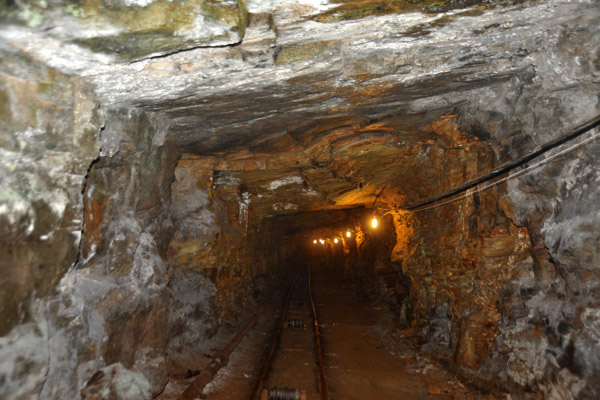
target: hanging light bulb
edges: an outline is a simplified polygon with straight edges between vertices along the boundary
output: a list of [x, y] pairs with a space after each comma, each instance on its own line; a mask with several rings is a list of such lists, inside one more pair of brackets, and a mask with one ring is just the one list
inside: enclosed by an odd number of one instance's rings
[[338, 244], [336, 243], [338, 243], [338, 239], [336, 238], [334, 238], [334, 243]]
[[346, 237], [349, 238], [351, 237], [351, 232], [349, 231], [346, 232]]
[[312, 241], [314, 242], [312, 243], [317, 244], [317, 240], [316, 239]]
[[323, 244], [326, 242], [322, 239], [319, 239], [319, 241], [322, 245]]
[[371, 225], [373, 228], [377, 228], [378, 224], [378, 221], [376, 217], [373, 217], [372, 222], [371, 220]]

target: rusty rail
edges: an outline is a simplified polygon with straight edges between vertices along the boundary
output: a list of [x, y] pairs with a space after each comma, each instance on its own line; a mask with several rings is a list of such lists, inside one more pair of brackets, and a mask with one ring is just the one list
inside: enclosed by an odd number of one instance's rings
[[271, 358], [274, 352], [283, 324], [283, 320], [289, 308], [291, 295], [299, 276], [298, 274], [290, 285], [286, 297], [282, 311], [277, 323], [277, 327], [265, 356], [262, 367], [257, 378], [254, 386], [249, 398], [251, 400], [257, 400], [258, 398], [259, 392], [262, 386], [264, 378], [269, 367]]
[[233, 338], [225, 347], [216, 353], [208, 366], [204, 368], [192, 383], [183, 393], [179, 398], [179, 400], [192, 400], [200, 395], [205, 386], [211, 381], [216, 374], [222, 367], [226, 366], [232, 353], [239, 344], [258, 320], [259, 312], [270, 304], [273, 300], [276, 294], [275, 294], [270, 298], [268, 299]]
[[308, 286], [310, 298], [311, 306], [313, 314], [315, 333], [316, 349], [317, 353], [319, 373], [320, 380], [320, 384], [321, 400], [329, 400], [328, 390], [324, 368], [323, 358], [320, 337], [319, 327], [315, 305], [312, 293], [311, 276], [310, 264], [308, 267]]

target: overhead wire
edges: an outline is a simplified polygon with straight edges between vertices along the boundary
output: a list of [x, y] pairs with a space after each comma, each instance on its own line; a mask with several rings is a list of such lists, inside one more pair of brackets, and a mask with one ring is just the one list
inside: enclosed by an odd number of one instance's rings
[[473, 195], [493, 187], [522, 175], [532, 170], [540, 167], [552, 161], [557, 158], [577, 149], [599, 138], [600, 138], [600, 132], [586, 139], [579, 143], [561, 151], [539, 162], [527, 167], [508, 176], [471, 191], [459, 197], [451, 199], [441, 203], [411, 210], [413, 212], [423, 211], [438, 207], [461, 200], [465, 199]]
[[[510, 161], [496, 168], [490, 172], [476, 179], [455, 188], [440, 195], [403, 208], [376, 208], [379, 210], [391, 212], [394, 211], [406, 211], [417, 212], [424, 211], [436, 208], [471, 197], [473, 195], [525, 174], [577, 149], [578, 149], [600, 137], [600, 132], [593, 135], [536, 163], [526, 167], [512, 174], [481, 187], [476, 188], [477, 185], [489, 181], [513, 170], [521, 166], [527, 162], [565, 143], [578, 137], [600, 125], [600, 115], [597, 116], [579, 125], [568, 133], [539, 146], [531, 152], [515, 160]], [[466, 193], [457, 197], [451, 197], [464, 192]], [[451, 198], [440, 203], [439, 201], [447, 198]]]

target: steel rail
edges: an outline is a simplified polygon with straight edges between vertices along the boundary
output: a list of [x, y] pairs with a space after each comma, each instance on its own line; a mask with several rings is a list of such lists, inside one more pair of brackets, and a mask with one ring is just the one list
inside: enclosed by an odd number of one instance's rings
[[257, 378], [254, 386], [249, 398], [249, 400], [257, 400], [261, 388], [273, 354], [283, 325], [283, 320], [289, 308], [291, 296], [299, 276], [298, 274], [290, 285], [286, 297], [282, 311], [277, 323], [277, 328], [274, 334], [265, 356], [262, 367]]
[[239, 344], [258, 320], [259, 313], [273, 301], [275, 294], [270, 297], [250, 319], [237, 333], [224, 348], [219, 351], [213, 356], [212, 360], [208, 366], [204, 368], [192, 383], [182, 394], [177, 400], [192, 400], [200, 395], [205, 386], [213, 379], [216, 374], [222, 367], [226, 366], [232, 353]]
[[311, 275], [310, 265], [308, 265], [308, 287], [313, 315], [315, 334], [316, 348], [318, 360], [318, 364], [320, 381], [321, 400], [329, 400], [328, 390], [324, 368], [323, 358], [320, 337], [319, 327], [315, 305], [312, 292]]

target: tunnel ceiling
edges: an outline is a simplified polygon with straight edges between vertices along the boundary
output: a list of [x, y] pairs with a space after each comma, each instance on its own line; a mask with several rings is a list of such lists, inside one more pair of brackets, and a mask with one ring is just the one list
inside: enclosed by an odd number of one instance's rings
[[[493, 165], [493, 156], [488, 147], [477, 138], [460, 132], [454, 115], [444, 115], [432, 123], [424, 125], [420, 130], [406, 130], [402, 121], [393, 118], [384, 123], [354, 124], [350, 121], [324, 132], [308, 131], [297, 137], [288, 134], [277, 142], [281, 149], [272, 153], [248, 150], [214, 156], [183, 155], [177, 167], [187, 171], [189, 176], [204, 176], [212, 182], [212, 196], [235, 202], [251, 202], [253, 214], [270, 216], [328, 209], [344, 209], [362, 207], [402, 207], [422, 199], [454, 182], [472, 178], [484, 172], [478, 169]], [[318, 220], [328, 224], [321, 216]]]
[[337, 125], [364, 124], [391, 116], [401, 116], [404, 125], [415, 128], [423, 125], [423, 121], [460, 107], [477, 88], [517, 79], [526, 80], [535, 72], [531, 69], [547, 46], [561, 40], [561, 31], [554, 28], [571, 20], [595, 18], [594, 13], [575, 12], [582, 5], [557, 3], [474, 1], [359, 2], [355, 1], [231, 1], [221, 2], [115, 1], [103, 9], [103, 2], [90, 0], [76, 5], [66, 2], [44, 8], [45, 2], [33, 2], [26, 6], [3, 6], [2, 15], [22, 25], [5, 25], [0, 30], [4, 53], [20, 49], [65, 72], [84, 76], [94, 84], [101, 102], [108, 107], [139, 107], [167, 115], [174, 138], [187, 152], [206, 155], [254, 146], [260, 148], [270, 141], [307, 130], [329, 130]]
[[[79, 75], [91, 82], [102, 105], [107, 109], [140, 108], [156, 114], [184, 154], [177, 167], [197, 172], [198, 179], [211, 179], [213, 195], [242, 204], [251, 203], [255, 215], [271, 216], [315, 210], [366, 207], [403, 207], [482, 174], [499, 159], [527, 152], [527, 140], [521, 148], [503, 147], [503, 139], [520, 133], [521, 126], [505, 122], [524, 85], [534, 85], [538, 74], [564, 81], [561, 85], [575, 84], [559, 74], [561, 68], [580, 69], [582, 74], [595, 66], [577, 65], [577, 58], [542, 62], [567, 36], [560, 26], [592, 26], [598, 14], [581, 12], [585, 4], [544, 2], [446, 1], [387, 2], [351, 1], [190, 1], [181, 3], [160, 0], [103, 2], [90, 0], [82, 3], [56, 2], [51, 8], [43, 1], [2, 6], [2, 18], [11, 22], [0, 27], [2, 53], [21, 51], [63, 72]], [[102, 151], [110, 156], [119, 149], [111, 147], [111, 132], [104, 131]], [[475, 101], [481, 95], [488, 100]]]

